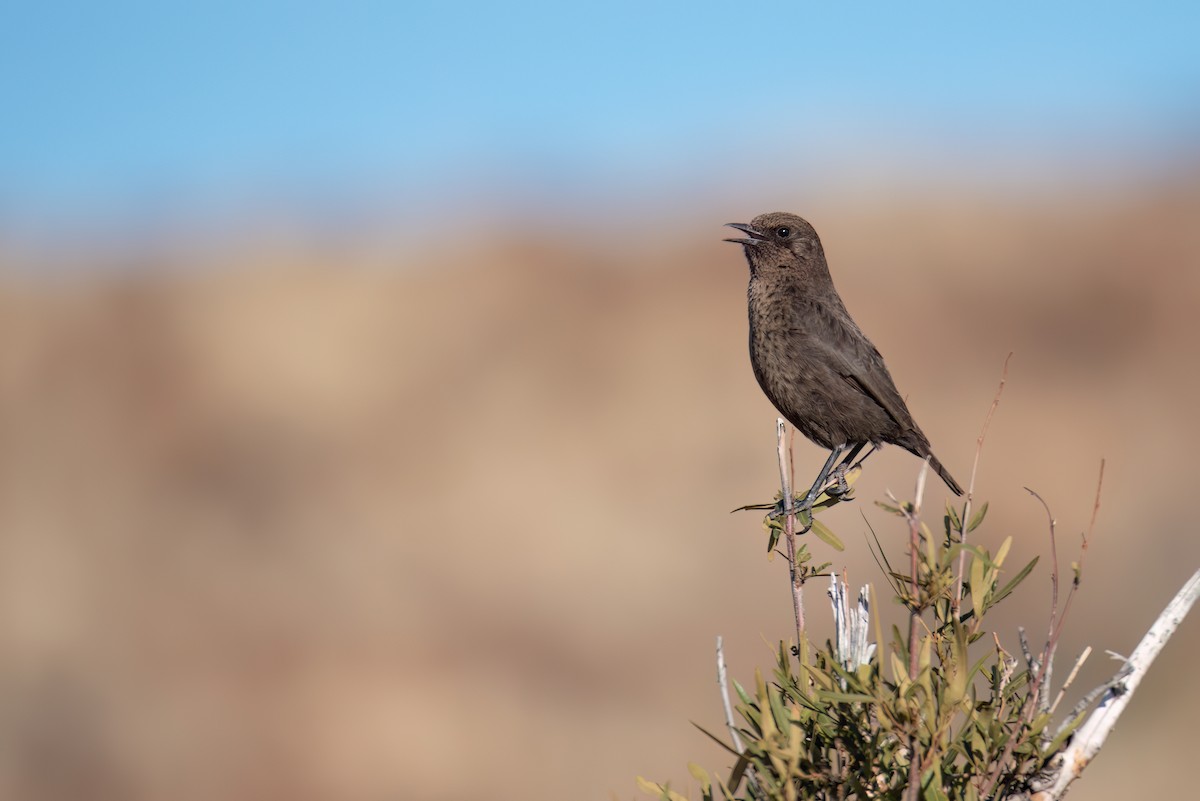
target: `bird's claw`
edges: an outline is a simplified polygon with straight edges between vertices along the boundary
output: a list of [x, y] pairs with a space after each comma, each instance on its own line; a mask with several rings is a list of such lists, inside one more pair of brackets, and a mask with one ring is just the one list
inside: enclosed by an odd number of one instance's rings
[[846, 479], [847, 465], [843, 462], [834, 470], [833, 483], [824, 490], [825, 494], [832, 498], [851, 500], [847, 497], [851, 490], [851, 486]]

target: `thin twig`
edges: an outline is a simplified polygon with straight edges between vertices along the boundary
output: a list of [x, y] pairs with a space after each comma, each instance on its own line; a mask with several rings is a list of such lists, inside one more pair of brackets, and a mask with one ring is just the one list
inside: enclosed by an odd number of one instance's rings
[[1069, 714], [1062, 720], [1055, 733], [1056, 737], [1069, 728], [1075, 720], [1081, 716], [1093, 703], [1112, 687], [1119, 683], [1124, 676], [1118, 672], [1119, 678], [1114, 678], [1090, 691], [1074, 706]]
[[1018, 637], [1022, 652], [1023, 657], [1031, 674], [1036, 672], [1038, 663], [1033, 656], [1028, 640], [1026, 631], [1023, 626], [1018, 626]]
[[1101, 496], [1105, 464], [1105, 460], [1101, 459], [1097, 488], [1094, 503], [1093, 511], [1086, 536], [1087, 540], [1091, 538], [1101, 504]]
[[1053, 658], [1060, 630], [1058, 624], [1059, 566], [1056, 545], [1056, 521], [1046, 501], [1035, 490], [1025, 487], [1026, 491], [1035, 497], [1042, 505], [1048, 517], [1049, 535], [1052, 562], [1051, 571], [1051, 582], [1052, 586], [1051, 607], [1047, 639], [1041, 655], [1041, 668], [1033, 678], [1033, 693], [1038, 703], [1029, 709], [1030, 720], [1036, 709], [1046, 711], [1049, 707], [1050, 684], [1053, 668]]
[[[979, 789], [979, 797], [984, 798], [990, 798], [994, 789], [998, 785], [1003, 774], [1009, 764], [1019, 738], [1015, 737], [1010, 737], [1000, 757], [996, 760], [990, 773]], [[1018, 626], [1018, 636], [1023, 657], [1026, 663], [1031, 685], [1038, 672], [1038, 664], [1032, 654], [1024, 627]], [[1023, 719], [1028, 709], [1036, 709], [1036, 687], [1024, 697], [1017, 714]]]
[[[1025, 488], [1041, 502], [1048, 516], [1052, 559], [1052, 606], [1048, 637], [1040, 665], [1033, 657], [1023, 628], [1018, 629], [1024, 656], [1030, 671], [1030, 691], [1022, 705], [1021, 718], [1030, 724], [1040, 708], [1048, 711], [1053, 657], [1069, 604], [1071, 594], [1060, 618], [1057, 609], [1059, 572], [1056, 549], [1055, 521], [1046, 502], [1035, 491]], [[998, 784], [1003, 771], [1013, 755], [1016, 738], [1011, 738], [986, 782], [980, 788], [980, 797], [988, 797]], [[1096, 498], [1088, 532], [1083, 538], [1083, 551], [1086, 552], [1087, 542], [1093, 530], [1099, 507], [1104, 465], [1102, 460]], [[1049, 781], [1057, 781], [1054, 777], [1073, 770], [1076, 777], [1086, 764], [1072, 765], [1067, 761], [1060, 761], [1058, 771]], [[1094, 690], [1075, 709], [1063, 726], [1066, 726], [1087, 708], [1095, 698]], [[1054, 794], [1039, 793], [1033, 797], [1037, 801], [1050, 801], [1060, 798], [1071, 778]], [[1123, 685], [1114, 680], [1110, 685], [1109, 693], [1114, 692], [1112, 688]], [[1072, 595], [1078, 584], [1078, 569], [1072, 587]], [[1197, 583], [1200, 572], [1191, 581]], [[1083, 556], [1081, 552], [1079, 565], [1081, 568]]]
[[918, 474], [912, 508], [906, 512], [910, 531], [910, 584], [911, 598], [910, 621], [909, 658], [910, 678], [915, 681], [918, 667], [918, 650], [917, 637], [920, 615], [918, 571], [919, 573], [919, 519], [922, 499], [929, 467], [928, 457]]
[[1051, 706], [1049, 711], [1052, 715], [1055, 712], [1078, 673], [1084, 663], [1090, 655], [1092, 648], [1088, 645], [1080, 655], [1071, 671]]
[[[992, 417], [997, 408], [1007, 380], [1008, 366], [1014, 352], [1010, 352], [1004, 362], [1001, 379], [980, 431], [976, 448], [962, 516], [960, 520], [960, 541], [965, 544], [967, 539], [969, 521], [979, 463], [983, 446]], [[957, 570], [953, 608], [953, 616], [957, 619], [961, 603], [966, 552], [964, 548], [960, 553]]]
[[1056, 640], [1068, 617], [1072, 602], [1081, 581], [1084, 562], [1099, 510], [1104, 476], [1105, 460], [1101, 459], [1093, 510], [1088, 529], [1081, 537], [1080, 555], [1074, 567], [1072, 584], [1067, 596], [1058, 624], [1058, 629], [1055, 633]]
[[[922, 500], [929, 468], [929, 459], [927, 456], [917, 478], [912, 507], [906, 511], [910, 532], [910, 594], [909, 674], [912, 681], [917, 681], [919, 665], [919, 650], [918, 637], [921, 609], [919, 598], [919, 519]], [[915, 732], [908, 741], [910, 765], [905, 797], [907, 801], [915, 801], [919, 798], [921, 768], [917, 745], [917, 738]]]
[[796, 648], [800, 649], [803, 632], [805, 628], [802, 592], [802, 581], [796, 561], [795, 530], [795, 511], [792, 494], [790, 460], [786, 440], [786, 424], [783, 418], [777, 418], [777, 443], [778, 459], [782, 490], [782, 500], [785, 517], [785, 536], [796, 630]]
[[732, 738], [735, 748], [739, 754], [744, 753], [744, 746], [733, 718], [733, 712], [728, 688], [727, 671], [723, 650], [723, 638], [719, 634], [716, 639], [716, 645], [718, 676], [718, 682], [722, 697], [726, 724]]

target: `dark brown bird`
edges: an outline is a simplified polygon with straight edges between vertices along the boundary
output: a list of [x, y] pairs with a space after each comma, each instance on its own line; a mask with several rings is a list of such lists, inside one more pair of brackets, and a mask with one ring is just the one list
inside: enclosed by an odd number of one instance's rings
[[[930, 462], [931, 466], [957, 496], [963, 494], [960, 486], [932, 453], [930, 443], [911, 415], [878, 351], [851, 318], [833, 284], [819, 236], [807, 221], [793, 214], [777, 212], [758, 216], [749, 224], [729, 223], [748, 237], [725, 240], [743, 245], [750, 270], [748, 293], [750, 356], [754, 374], [765, 394], [784, 417], [813, 442], [832, 452], [801, 508], [808, 510], [833, 474], [844, 492], [844, 472], [865, 445], [895, 444]], [[846, 458], [834, 467], [844, 453]]]

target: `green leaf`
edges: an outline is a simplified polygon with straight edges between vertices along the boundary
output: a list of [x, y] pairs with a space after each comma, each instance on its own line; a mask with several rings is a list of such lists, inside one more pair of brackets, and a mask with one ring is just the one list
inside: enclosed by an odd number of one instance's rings
[[977, 619], [982, 617], [985, 607], [985, 600], [988, 588], [984, 586], [984, 572], [985, 566], [983, 560], [976, 556], [971, 560], [969, 573], [972, 607]]
[[768, 690], [766, 692], [768, 697], [771, 713], [776, 727], [782, 734], [786, 735], [790, 732], [791, 726], [791, 720], [790, 716], [783, 705], [782, 699], [779, 693]]
[[755, 504], [749, 504], [741, 506], [731, 510], [731, 514], [741, 511], [756, 510], [768, 510], [773, 508], [778, 504], [772, 503], [757, 503]]
[[668, 786], [664, 786], [647, 780], [640, 776], [635, 778], [640, 790], [650, 795], [656, 796], [661, 799], [666, 799], [670, 801], [682, 801], [682, 796], [670, 790]]
[[847, 693], [841, 692], [819, 691], [818, 694], [820, 698], [836, 703], [876, 703], [877, 699], [873, 696], [860, 693]]
[[923, 798], [927, 801], [949, 801], [949, 797], [942, 787], [940, 776], [931, 769], [927, 774], [927, 779], [923, 789]]
[[749, 760], [747, 756], [743, 754], [738, 759], [730, 776], [729, 787], [725, 786], [722, 782], [722, 789], [727, 798], [731, 798], [730, 786], [736, 791], [749, 765]]
[[1034, 557], [1017, 575], [1002, 588], [995, 593], [989, 600], [988, 607], [996, 605], [1010, 594], [1029, 574], [1038, 562], [1040, 557]]
[[898, 516], [903, 516], [903, 511], [898, 507], [890, 505], [877, 501], [876, 500], [875, 505], [882, 509]]
[[736, 756], [739, 753], [733, 748], [724, 742], [718, 737], [693, 721], [691, 721], [692, 725], [715, 742], [718, 746]]
[[894, 650], [891, 655], [891, 665], [893, 673], [893, 680], [897, 685], [902, 685], [909, 681], [908, 667], [897, 653]]
[[973, 675], [968, 669], [967, 663], [968, 655], [967, 632], [964, 626], [955, 626], [953, 634], [953, 638], [950, 642], [952, 658], [943, 661], [943, 669], [946, 681], [944, 699], [947, 706], [956, 706], [966, 697], [968, 684]]
[[1005, 538], [992, 560], [993, 564], [998, 567], [1001, 567], [1007, 556], [1013, 542], [1012, 536], [1010, 536]]
[[974, 531], [982, 522], [988, 510], [988, 504], [986, 501], [972, 518], [967, 529], [970, 532]]
[[949, 520], [949, 523], [952, 530], [957, 531], [961, 529], [961, 521], [958, 513], [955, 507], [947, 501], [946, 508], [946, 515]]
[[982, 673], [984, 665], [991, 656], [990, 654], [985, 654], [973, 665], [968, 675], [970, 678], [978, 674]]
[[707, 772], [703, 767], [695, 763], [689, 762], [688, 767], [689, 772], [700, 784], [704, 792], [708, 792], [711, 785], [711, 781]]
[[816, 536], [839, 552], [844, 551], [845, 547], [838, 537], [824, 524], [815, 519], [812, 522], [812, 531]]
[[1088, 716], [1090, 710], [1085, 710], [1070, 721], [1063, 729], [1050, 743], [1046, 749], [1046, 753], [1056, 753], [1065, 742], [1076, 730], [1079, 726]]

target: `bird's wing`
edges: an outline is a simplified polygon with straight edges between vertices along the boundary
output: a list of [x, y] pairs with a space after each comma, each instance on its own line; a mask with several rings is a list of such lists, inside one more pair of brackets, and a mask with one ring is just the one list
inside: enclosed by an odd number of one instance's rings
[[[840, 374], [878, 404], [903, 430], [917, 430], [917, 426], [898, 391], [880, 353], [855, 324], [844, 309], [831, 309], [822, 304], [810, 304], [805, 313], [821, 317], [821, 324], [815, 329], [826, 333], [824, 337], [808, 337], [808, 345], [819, 349]], [[804, 327], [811, 332], [814, 327], [810, 324]]]

